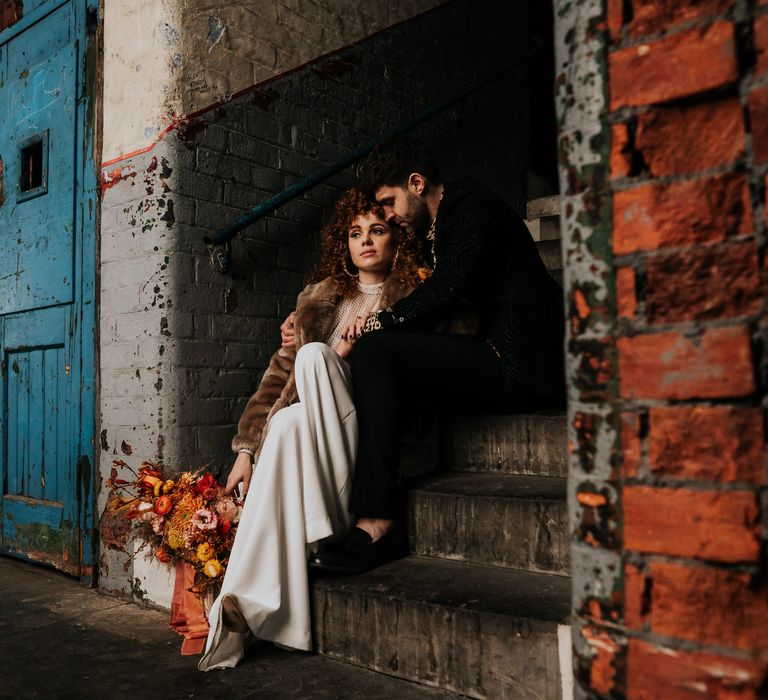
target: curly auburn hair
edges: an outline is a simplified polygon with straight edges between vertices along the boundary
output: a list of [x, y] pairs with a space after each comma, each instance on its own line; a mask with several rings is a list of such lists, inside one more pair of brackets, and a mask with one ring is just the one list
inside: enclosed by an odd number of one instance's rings
[[[338, 201], [331, 217], [321, 231], [321, 259], [310, 274], [308, 282], [313, 283], [329, 277], [335, 277], [343, 295], [356, 291], [356, 279], [345, 273], [344, 264], [353, 275], [356, 270], [351, 260], [348, 244], [348, 234], [353, 223], [359, 216], [372, 214], [384, 220], [384, 213], [380, 206], [358, 189], [352, 187]], [[422, 243], [411, 230], [404, 231], [400, 229], [392, 232], [395, 239], [397, 254], [396, 261], [390, 274], [397, 274], [404, 284], [416, 284], [420, 280], [418, 269], [426, 266]]]

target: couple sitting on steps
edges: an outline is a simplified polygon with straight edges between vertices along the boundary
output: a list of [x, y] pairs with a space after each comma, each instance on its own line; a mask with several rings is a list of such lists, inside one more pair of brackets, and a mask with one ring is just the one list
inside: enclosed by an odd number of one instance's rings
[[[210, 630], [200, 670], [235, 667], [253, 637], [304, 651], [312, 648], [308, 567], [342, 573], [361, 573], [408, 552], [403, 520], [405, 499], [398, 477], [405, 407], [419, 403], [428, 408], [516, 412], [558, 406], [564, 402], [562, 291], [544, 266], [521, 218], [503, 201], [469, 179], [443, 183], [430, 152], [417, 140], [397, 137], [376, 147], [361, 168], [361, 189], [345, 193], [323, 231], [321, 260], [313, 281], [298, 297], [296, 310], [283, 325], [283, 346], [275, 355], [240, 419], [232, 447], [238, 454], [225, 487], [229, 493], [241, 484], [247, 498], [220, 594], [209, 611]], [[434, 331], [468, 301], [477, 312], [478, 331], [469, 335]], [[425, 261], [432, 273], [423, 282]]]

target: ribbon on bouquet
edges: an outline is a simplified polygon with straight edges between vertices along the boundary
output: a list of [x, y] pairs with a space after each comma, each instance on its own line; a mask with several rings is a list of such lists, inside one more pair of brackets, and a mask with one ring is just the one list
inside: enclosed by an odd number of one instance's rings
[[181, 655], [197, 655], [203, 652], [209, 628], [204, 609], [203, 602], [192, 590], [195, 580], [195, 568], [185, 561], [179, 560], [175, 566], [175, 580], [170, 617], [170, 627], [184, 637], [181, 648]]

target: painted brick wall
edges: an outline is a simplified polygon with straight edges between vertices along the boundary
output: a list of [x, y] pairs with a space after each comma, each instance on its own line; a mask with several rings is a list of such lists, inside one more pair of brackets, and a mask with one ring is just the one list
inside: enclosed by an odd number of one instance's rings
[[564, 199], [565, 280], [569, 307], [568, 359], [570, 384], [571, 518], [574, 535], [574, 639], [578, 697], [687, 698], [757, 698], [768, 693], [768, 572], [766, 565], [768, 490], [765, 454], [766, 323], [765, 208], [768, 138], [766, 131], [768, 5], [764, 2], [633, 0], [559, 2], [557, 34], [561, 170]]
[[[336, 199], [354, 180], [351, 171], [340, 175], [247, 230], [235, 242], [233, 250], [234, 269], [227, 277], [214, 272], [200, 249], [200, 238], [250, 207], [349, 152], [390, 125], [394, 125], [488, 70], [506, 55], [507, 38], [499, 34], [495, 47], [487, 38], [493, 15], [478, 22], [470, 3], [451, 3], [321, 62], [273, 82], [200, 116], [174, 136], [179, 169], [174, 198], [194, 205], [193, 221], [175, 223], [195, 277], [178, 286], [174, 306], [192, 312], [193, 335], [178, 341], [175, 369], [184, 373], [190, 400], [183, 404], [179, 420], [185, 431], [181, 460], [219, 464], [229, 459], [227, 449], [239, 412], [276, 346], [279, 322], [294, 308], [295, 299], [316, 256], [319, 228]], [[524, 181], [527, 111], [507, 113], [501, 121], [489, 107], [499, 95], [493, 90], [435, 119], [419, 133], [448, 155], [441, 160], [448, 173], [460, 171], [481, 175], [520, 206]], [[482, 62], [467, 60], [485, 43], [489, 58]], [[497, 89], [523, 89], [508, 81]], [[434, 74], [431, 84], [423, 77]]]
[[[319, 229], [338, 196], [355, 180], [352, 171], [343, 173], [249, 228], [233, 242], [233, 268], [226, 276], [212, 270], [202, 238], [252, 206], [355, 149], [362, 143], [488, 72], [523, 49], [526, 37], [525, 14], [490, 2], [488, 13], [478, 13], [473, 2], [452, 2], [327, 57], [179, 122], [152, 150], [103, 167], [101, 267], [101, 476], [106, 477], [116, 456], [138, 465], [144, 459], [159, 459], [177, 469], [206, 465], [225, 473], [232, 460], [229, 446], [239, 414], [279, 341], [279, 323], [295, 306], [295, 300], [317, 255]], [[418, 132], [439, 151], [446, 176], [456, 173], [477, 175], [519, 207], [523, 201], [528, 154], [529, 110], [525, 75], [518, 74], [432, 120]], [[106, 519], [102, 524], [102, 587], [151, 599], [143, 582], [137, 582], [122, 536]], [[510, 94], [518, 96], [514, 109], [500, 110]], [[103, 510], [107, 493], [100, 493], [99, 511]]]

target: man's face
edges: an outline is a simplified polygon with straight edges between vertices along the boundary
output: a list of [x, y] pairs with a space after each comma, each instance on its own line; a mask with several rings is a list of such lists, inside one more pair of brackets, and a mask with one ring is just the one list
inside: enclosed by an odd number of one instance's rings
[[410, 226], [417, 235], [424, 235], [428, 229], [431, 222], [428, 208], [423, 198], [409, 189], [398, 186], [382, 186], [375, 192], [375, 200], [384, 209], [385, 220], [403, 229]]

